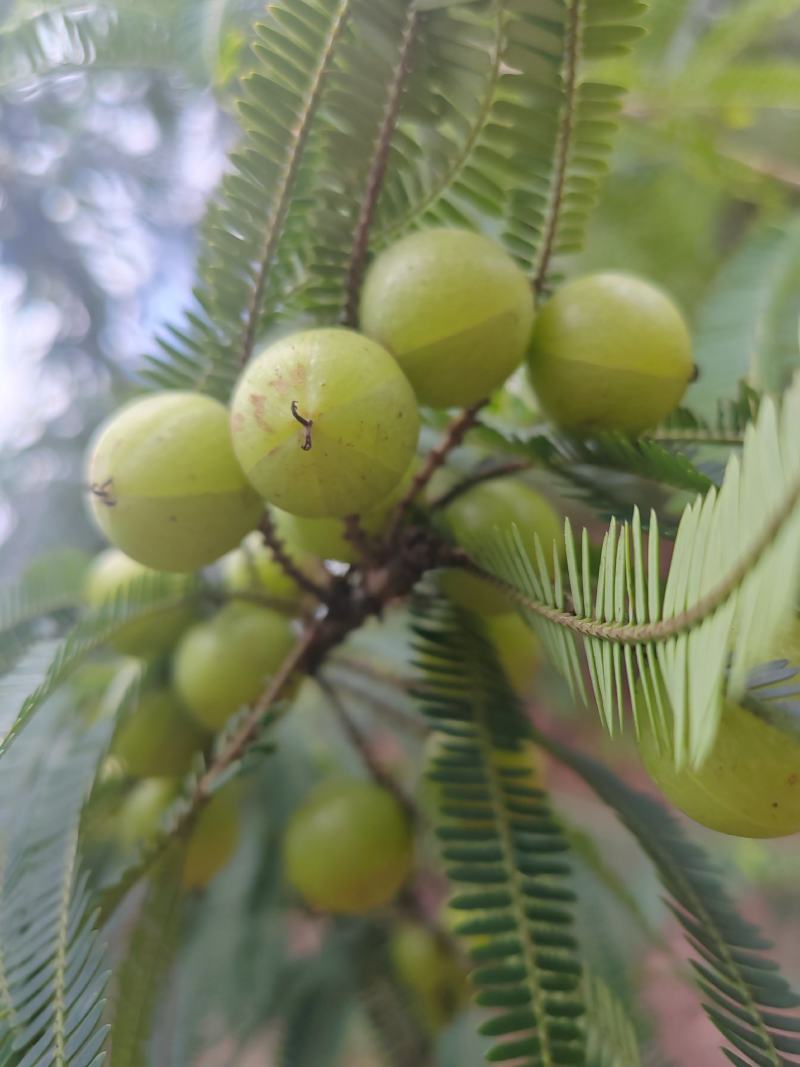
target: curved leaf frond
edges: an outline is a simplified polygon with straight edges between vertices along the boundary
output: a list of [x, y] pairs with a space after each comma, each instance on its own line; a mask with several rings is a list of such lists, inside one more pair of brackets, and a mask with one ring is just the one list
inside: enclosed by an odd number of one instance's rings
[[585, 1022], [587, 1035], [587, 1062], [595, 1067], [641, 1067], [641, 1057], [635, 1029], [623, 1005], [602, 979], [587, 968], [584, 973], [583, 994], [586, 1010]]
[[[518, 758], [529, 728], [478, 622], [444, 603], [428, 605], [415, 619], [417, 663], [423, 677], [416, 695], [440, 740], [431, 757], [429, 777], [438, 793], [437, 833], [450, 884], [458, 891], [450, 905], [466, 915], [455, 931], [464, 938], [476, 967], [471, 976], [479, 1004], [503, 1010], [481, 1026], [483, 1034], [502, 1038], [487, 1055], [492, 1062], [521, 1058], [533, 1066], [583, 1062], [582, 1002], [579, 993], [581, 970], [572, 929], [572, 894], [569, 888], [568, 844], [550, 809], [545, 791], [536, 783], [536, 769]], [[469, 946], [470, 936], [486, 936], [486, 944]]]
[[516, 530], [503, 532], [492, 542], [466, 546], [479, 563], [515, 596], [521, 608], [576, 691], [584, 695], [579, 650], [588, 663], [595, 699], [609, 731], [623, 718], [626, 691], [631, 699], [635, 721], [645, 713], [665, 730], [667, 717], [660, 694], [662, 685], [672, 712], [676, 762], [701, 762], [714, 740], [724, 695], [741, 696], [751, 667], [771, 658], [775, 644], [794, 613], [800, 565], [800, 378], [777, 404], [771, 398], [762, 402], [756, 422], [748, 427], [740, 456], [731, 456], [722, 484], [686, 507], [679, 526], [666, 582], [661, 589], [657, 517], [651, 516], [649, 539], [645, 544], [638, 508], [629, 526], [612, 522], [603, 540], [599, 565], [595, 565], [586, 529], [579, 548], [568, 523], [566, 529], [566, 584], [557, 565], [553, 581], [544, 559], [550, 548]]
[[133, 581], [99, 609], [74, 625], [62, 642], [57, 645], [41, 683], [24, 700], [12, 724], [0, 742], [0, 756], [5, 754], [23, 729], [49, 696], [67, 679], [87, 655], [104, 645], [130, 623], [171, 610], [190, 601], [196, 593], [197, 585], [180, 580], [177, 584], [174, 575], [155, 574], [142, 576]]
[[650, 797], [626, 785], [603, 766], [547, 738], [536, 735], [548, 751], [578, 774], [619, 817], [652, 861], [661, 880], [670, 895], [672, 909], [696, 955], [692, 963], [708, 1016], [733, 1047], [724, 1052], [737, 1067], [787, 1067], [800, 1052], [800, 1019], [786, 1010], [800, 1006], [800, 998], [795, 994], [766, 953], [772, 946], [753, 925], [740, 917], [716, 869], [701, 848], [688, 839], [677, 819]]

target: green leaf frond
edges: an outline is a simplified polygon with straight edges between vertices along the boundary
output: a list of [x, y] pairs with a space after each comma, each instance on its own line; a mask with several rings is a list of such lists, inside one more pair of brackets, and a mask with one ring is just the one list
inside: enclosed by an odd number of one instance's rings
[[679, 445], [720, 445], [724, 447], [741, 446], [747, 426], [756, 419], [762, 397], [761, 393], [743, 380], [739, 382], [736, 397], [717, 399], [714, 416], [710, 418], [689, 407], [679, 407], [661, 426], [652, 432], [653, 439]]
[[0, 888], [0, 986], [6, 1024], [12, 1035], [15, 1067], [45, 1067], [49, 1065], [92, 1067], [101, 1062], [100, 1049], [106, 1033], [103, 1016], [107, 974], [103, 966], [103, 947], [97, 935], [86, 878], [82, 872], [78, 850], [80, 814], [109, 738], [109, 723], [104, 721], [87, 730], [77, 727], [73, 708], [51, 704], [4, 762], [1, 788], [3, 824], [0, 828], [3, 861]]
[[[673, 496], [672, 490], [692, 494], [707, 492], [713, 485], [712, 480], [673, 445], [646, 438], [634, 440], [624, 435], [608, 433], [584, 440], [550, 431], [525, 437], [496, 428], [481, 427], [474, 437], [491, 446], [494, 452], [529, 460], [534, 467], [544, 467], [555, 475], [560, 489], [565, 495], [585, 502], [605, 516], [621, 518], [629, 516], [633, 499], [649, 493], [657, 510]], [[664, 501], [658, 498], [663, 496], [662, 489], [669, 492]]]
[[269, 6], [266, 21], [255, 25], [254, 67], [242, 81], [242, 97], [237, 104], [244, 137], [230, 159], [231, 169], [212, 205], [204, 224], [204, 249], [198, 265], [199, 285], [195, 293], [200, 310], [188, 313], [185, 327], [171, 327], [168, 337], [160, 338], [161, 354], [150, 359], [144, 378], [156, 387], [199, 389], [227, 400], [233, 383], [254, 349], [266, 311], [279, 303], [282, 290], [296, 275], [298, 248], [310, 239], [305, 225], [316, 152], [312, 133], [330, 75], [333, 59], [352, 11], [353, 0], [280, 0]]
[[17, 584], [0, 590], [0, 671], [9, 669], [13, 663], [37, 637], [39, 620], [76, 608], [80, 603], [87, 560], [83, 553], [67, 550], [52, 553], [38, 560], [23, 576]]
[[[800, 382], [798, 378], [780, 402], [764, 400], [755, 423], [748, 426], [741, 454], [730, 457], [722, 485], [687, 506], [681, 518], [666, 580], [662, 591], [657, 517], [652, 513], [647, 544], [637, 508], [629, 525], [612, 522], [604, 538], [598, 566], [585, 529], [579, 544], [566, 523], [566, 576], [556, 564], [554, 580], [545, 562], [545, 547], [521, 530], [499, 531], [493, 540], [465, 546], [482, 567], [508, 589], [577, 694], [585, 697], [580, 651], [588, 665], [595, 700], [609, 732], [623, 721], [627, 692], [637, 724], [645, 714], [665, 731], [671, 714], [676, 763], [700, 763], [715, 739], [723, 698], [742, 695], [750, 668], [773, 657], [775, 644], [794, 613], [800, 570]], [[530, 541], [538, 564], [531, 563]]]
[[15, 719], [0, 742], [0, 756], [4, 755], [29, 721], [44, 703], [89, 655], [106, 644], [129, 624], [171, 610], [190, 601], [198, 588], [193, 582], [176, 581], [174, 575], [155, 574], [138, 577], [100, 608], [86, 616], [74, 625], [65, 638], [57, 644], [43, 679], [21, 704]]
[[[574, 898], [569, 886], [568, 845], [530, 762], [519, 758], [530, 729], [478, 621], [439, 601], [416, 613], [416, 661], [422, 676], [416, 695], [438, 738], [431, 753], [428, 776], [438, 793], [437, 833], [449, 881], [457, 892], [450, 904], [465, 916], [455, 931], [465, 942], [475, 967], [470, 976], [480, 1005], [502, 1010], [480, 1027], [483, 1034], [502, 1038], [487, 1055], [492, 1062], [524, 1058], [526, 1063], [549, 1065], [583, 1062], [582, 1003], [579, 992], [581, 968], [572, 931]], [[469, 940], [476, 935], [487, 940], [479, 946]]]
[[583, 996], [586, 1010], [585, 1019], [586, 1035], [586, 1062], [594, 1067], [641, 1067], [641, 1058], [635, 1029], [623, 1005], [602, 979], [587, 968], [584, 973]]
[[670, 906], [696, 956], [692, 963], [707, 1015], [734, 1048], [724, 1050], [729, 1060], [739, 1067], [787, 1067], [800, 1052], [800, 1024], [795, 1013], [785, 1012], [800, 1005], [800, 999], [791, 989], [774, 962], [766, 954], [772, 946], [755, 927], [740, 916], [726, 890], [721, 877], [702, 849], [687, 838], [678, 820], [653, 799], [621, 782], [613, 773], [588, 758], [546, 738], [538, 738], [550, 753], [577, 773], [607, 805], [613, 809], [650, 858], [670, 897]]
[[800, 307], [800, 223], [780, 227], [759, 228], [750, 233], [720, 271], [700, 311], [695, 338], [695, 357], [701, 376], [688, 394], [688, 403], [704, 412], [729, 390], [732, 378], [746, 378], [754, 388], [765, 391], [776, 391], [786, 386], [798, 361], [797, 325]]
[[746, 689], [741, 702], [755, 713], [785, 733], [794, 733], [800, 740], [800, 665], [781, 659], [760, 665], [749, 674]]
[[41, 84], [43, 79], [85, 69], [142, 69], [170, 69], [180, 53], [171, 11], [145, 2], [136, 4], [117, 1], [112, 3], [54, 3], [39, 5], [37, 10], [0, 24], [0, 89], [6, 91]]
[[[623, 54], [643, 31], [639, 21], [646, 6], [638, 0], [616, 0], [598, 5], [590, 0], [565, 0], [546, 8], [534, 4], [520, 11], [521, 24], [516, 36], [522, 50], [533, 47], [539, 63], [557, 61], [560, 77], [556, 87], [547, 84], [547, 98], [534, 97], [509, 117], [525, 144], [523, 151], [527, 169], [527, 182], [509, 190], [505, 213], [505, 239], [520, 260], [531, 272], [537, 294], [546, 289], [554, 259], [581, 249], [587, 221], [599, 193], [600, 181], [606, 170], [621, 103], [622, 88], [592, 79], [590, 61], [609, 55]], [[513, 55], [510, 66], [517, 66]]]
[[124, 961], [118, 972], [113, 1021], [108, 1035], [114, 1067], [137, 1067], [147, 1061], [147, 1047], [155, 1013], [158, 1007], [162, 983], [178, 945], [183, 894], [181, 878], [185, 856], [183, 844], [179, 842], [164, 854], [153, 874], [127, 947]]

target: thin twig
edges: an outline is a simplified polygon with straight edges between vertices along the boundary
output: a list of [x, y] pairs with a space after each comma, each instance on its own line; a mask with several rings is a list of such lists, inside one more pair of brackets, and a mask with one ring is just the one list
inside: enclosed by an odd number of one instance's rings
[[392, 139], [398, 119], [404, 86], [410, 70], [410, 59], [419, 19], [415, 5], [410, 3], [408, 9], [406, 22], [401, 39], [398, 58], [393, 78], [389, 85], [384, 115], [376, 141], [376, 148], [368, 174], [359, 214], [355, 228], [352, 249], [345, 282], [346, 303], [341, 320], [344, 325], [352, 327], [358, 325], [360, 296], [369, 245], [369, 236], [387, 169]]
[[356, 513], [345, 517], [344, 521], [345, 531], [345, 538], [353, 545], [364, 560], [370, 560], [374, 555], [375, 546], [371, 538], [364, 529], [361, 523], [360, 518]]
[[706, 431], [696, 428], [688, 428], [686, 429], [671, 429], [655, 430], [648, 434], [646, 439], [654, 440], [666, 444], [690, 444], [735, 447], [744, 445], [744, 435], [735, 433], [720, 433], [710, 430]]
[[533, 278], [534, 293], [539, 296], [545, 288], [551, 259], [553, 254], [560, 221], [560, 215], [565, 189], [574, 128], [578, 73], [578, 53], [580, 34], [580, 16], [582, 0], [570, 0], [567, 14], [566, 41], [563, 78], [564, 88], [564, 102], [561, 115], [554, 174], [550, 190], [550, 202], [545, 225], [545, 230]]
[[326, 697], [343, 732], [360, 757], [370, 775], [377, 784], [391, 793], [414, 822], [418, 820], [418, 812], [413, 801], [396, 780], [382, 765], [375, 756], [368, 738], [348, 711], [335, 688], [325, 676], [317, 676], [315, 680]]
[[478, 468], [443, 494], [431, 501], [429, 505], [431, 511], [445, 508], [460, 496], [483, 482], [500, 478], [532, 468], [533, 463], [528, 459], [514, 459], [502, 464], [498, 464]]
[[308, 576], [295, 562], [286, 550], [285, 546], [277, 531], [268, 509], [264, 514], [258, 528], [275, 559], [286, 575], [290, 578], [301, 588], [324, 603], [328, 596], [328, 590]]
[[522, 593], [513, 585], [485, 570], [465, 553], [457, 549], [452, 552], [449, 562], [494, 584], [527, 609], [550, 621], [582, 635], [610, 642], [631, 645], [665, 641], [694, 628], [719, 609], [738, 588], [779, 535], [784, 525], [800, 502], [800, 478], [798, 478], [762, 533], [725, 578], [692, 606], [674, 616], [654, 623], [636, 624], [620, 624], [612, 622], [600, 622], [579, 617], [573, 613], [556, 609], [531, 598]]
[[449, 454], [460, 445], [467, 433], [476, 423], [479, 412], [488, 401], [484, 399], [463, 410], [450, 424], [438, 445], [429, 452], [424, 464], [415, 476], [408, 490], [396, 506], [387, 526], [385, 540], [388, 545], [393, 544], [405, 517], [419, 495], [426, 487], [435, 473], [446, 461]]

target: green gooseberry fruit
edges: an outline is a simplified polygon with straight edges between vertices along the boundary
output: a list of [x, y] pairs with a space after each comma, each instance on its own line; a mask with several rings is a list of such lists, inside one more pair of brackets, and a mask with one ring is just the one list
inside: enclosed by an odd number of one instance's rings
[[516, 613], [492, 616], [486, 620], [487, 631], [497, 651], [499, 660], [513, 689], [522, 699], [528, 699], [533, 695], [535, 678], [540, 662], [540, 648], [536, 635]]
[[410, 381], [421, 403], [435, 407], [468, 406], [477, 402], [499, 387], [519, 364], [529, 342], [534, 316], [532, 289], [522, 270], [497, 242], [469, 230], [437, 228], [409, 235], [378, 255], [367, 274], [363, 288], [360, 314], [362, 330], [392, 352]]
[[143, 693], [138, 703], [124, 719], [117, 731], [110, 750], [122, 763], [127, 773], [135, 777], [180, 777], [189, 771], [194, 756], [205, 744], [207, 737], [184, 712], [175, 694], [169, 688], [154, 688]]
[[406, 812], [390, 792], [374, 784], [358, 780], [335, 780], [318, 786], [290, 819], [284, 839], [284, 862], [287, 879], [311, 906], [334, 913], [358, 915], [387, 904], [393, 899], [409, 875], [413, 861], [413, 839]]
[[[343, 519], [333, 518], [311, 519], [293, 515], [275, 508], [271, 512], [278, 533], [286, 544], [322, 559], [336, 560], [353, 564], [360, 562], [361, 556], [357, 547], [346, 535], [346, 527]], [[371, 537], [377, 537], [383, 530], [394, 508], [409, 487], [417, 466], [413, 463], [397, 486], [378, 504], [359, 516], [359, 524], [364, 533]]]
[[669, 739], [660, 739], [650, 727], [643, 730], [639, 743], [642, 760], [649, 774], [664, 794], [676, 807], [701, 825], [725, 834], [751, 838], [779, 837], [800, 832], [800, 741], [768, 722], [754, 711], [728, 700], [724, 705], [717, 735], [710, 752], [700, 767], [675, 767]]
[[120, 842], [128, 849], [138, 848], [152, 838], [160, 826], [162, 817], [177, 794], [177, 782], [172, 778], [147, 778], [135, 784], [126, 797], [119, 811], [117, 821], [117, 832]]
[[616, 430], [636, 435], [665, 419], [679, 403], [695, 372], [690, 335], [680, 310], [668, 295], [652, 284], [634, 276], [610, 272], [589, 275], [564, 285], [538, 314], [527, 362], [535, 391], [546, 413], [563, 428], [580, 434]]
[[181, 884], [188, 890], [204, 888], [230, 860], [238, 847], [241, 827], [240, 811], [241, 791], [238, 782], [230, 782], [217, 791], [201, 810], [194, 825], [188, 842]]
[[469, 1000], [469, 986], [466, 974], [452, 948], [444, 937], [415, 922], [403, 922], [394, 928], [389, 945], [390, 960], [397, 976], [409, 992], [413, 1007], [421, 1023], [431, 1032], [435, 1033], [448, 1025]]
[[[240, 547], [221, 559], [221, 570], [223, 586], [230, 593], [255, 593], [285, 601], [287, 605], [296, 604], [304, 593], [276, 559], [260, 533], [254, 532], [247, 536]], [[316, 562], [306, 558], [305, 553], [298, 554], [296, 545], [290, 542], [286, 544], [294, 563], [312, 579], [318, 576], [318, 568]]]
[[176, 690], [190, 712], [206, 729], [215, 731], [221, 728], [233, 713], [259, 696], [293, 644], [292, 630], [287, 618], [276, 611], [247, 604], [229, 604], [210, 621], [197, 624], [187, 631], [176, 649], [173, 660], [173, 679]]
[[404, 476], [414, 454], [419, 431], [419, 418], [412, 388], [391, 355], [374, 342], [350, 330], [335, 328], [298, 332], [271, 345], [247, 366], [234, 393], [231, 420], [234, 449], [248, 478], [265, 500], [281, 509], [308, 518], [339, 517], [368, 510], [388, 494]]
[[232, 450], [226, 409], [217, 401], [204, 395], [181, 392], [167, 392], [140, 398], [125, 406], [101, 427], [90, 453], [88, 468], [92, 512], [101, 530], [114, 545], [138, 562], [158, 570], [191, 572], [212, 562], [238, 544], [246, 533], [255, 527], [264, 506], [245, 479]]
[[[538, 534], [546, 562], [552, 571], [553, 547], [555, 543], [559, 557], [563, 557], [564, 537], [561, 519], [548, 501], [525, 483], [515, 479], [504, 478], [479, 484], [457, 497], [444, 511], [443, 522], [456, 541], [465, 545], [477, 538], [490, 536], [495, 527], [505, 531], [515, 524], [518, 528], [531, 562], [536, 566], [533, 536]], [[441, 576], [441, 587], [457, 604], [481, 615], [507, 614], [515, 609], [507, 594], [480, 577], [454, 569], [444, 571]]]
[[[110, 640], [111, 647], [123, 654], [141, 657], [147, 657], [170, 649], [191, 619], [191, 612], [186, 605], [178, 605], [132, 621], [124, 625]], [[158, 573], [142, 565], [115, 548], [108, 548], [96, 556], [88, 570], [84, 592], [87, 604], [95, 610], [116, 597], [144, 576]], [[184, 576], [174, 575], [176, 598], [187, 587]]]

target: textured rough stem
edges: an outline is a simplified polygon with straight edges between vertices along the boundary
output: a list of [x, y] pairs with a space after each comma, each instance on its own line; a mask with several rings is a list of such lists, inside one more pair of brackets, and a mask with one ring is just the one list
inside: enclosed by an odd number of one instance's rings
[[265, 543], [270, 549], [275, 559], [284, 571], [299, 587], [319, 600], [325, 602], [329, 591], [309, 577], [291, 558], [278, 534], [268, 510], [264, 515], [259, 525], [259, 530], [263, 535]]
[[445, 508], [460, 496], [483, 482], [505, 477], [521, 471], [530, 469], [533, 464], [529, 460], [518, 459], [476, 470], [439, 497], [435, 498], [430, 504], [430, 510], [436, 510]]

